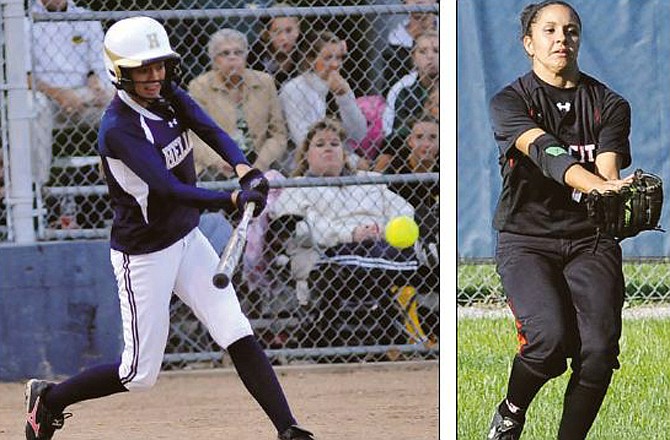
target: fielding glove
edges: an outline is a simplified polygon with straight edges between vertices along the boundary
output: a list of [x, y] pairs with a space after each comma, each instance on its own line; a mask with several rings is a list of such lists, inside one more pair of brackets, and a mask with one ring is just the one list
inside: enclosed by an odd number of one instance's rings
[[589, 193], [586, 199], [587, 215], [599, 232], [607, 234], [619, 239], [633, 237], [646, 230], [662, 230], [659, 225], [663, 200], [662, 178], [638, 169], [634, 174], [633, 183], [623, 186], [619, 192], [608, 191], [602, 194], [596, 191]]

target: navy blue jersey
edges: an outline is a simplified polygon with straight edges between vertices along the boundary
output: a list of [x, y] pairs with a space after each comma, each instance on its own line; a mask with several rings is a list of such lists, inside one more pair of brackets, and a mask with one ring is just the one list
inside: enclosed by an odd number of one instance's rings
[[98, 150], [101, 157], [114, 216], [111, 234], [111, 248], [129, 254], [144, 254], [168, 247], [197, 226], [201, 209], [232, 209], [230, 193], [197, 188], [192, 147], [187, 134], [190, 128], [233, 166], [248, 162], [233, 140], [199, 107], [185, 91], [176, 88], [173, 98], [163, 112], [153, 112], [139, 105], [125, 91], [119, 91], [110, 104], [102, 118], [98, 140]]
[[531, 160], [515, 147], [516, 141], [521, 134], [533, 128], [540, 128], [556, 137], [571, 154], [589, 171], [594, 172], [596, 156], [603, 152], [614, 152], [621, 155], [623, 168], [631, 163], [629, 139], [630, 129], [630, 107], [627, 101], [598, 81], [582, 73], [575, 89], [559, 89], [543, 82], [532, 71], [496, 93], [490, 102], [490, 113], [495, 139], [498, 145], [503, 187], [496, 211], [493, 224], [497, 230], [536, 236], [563, 237], [578, 237], [593, 233], [595, 228], [588, 220], [582, 194], [545, 176]]

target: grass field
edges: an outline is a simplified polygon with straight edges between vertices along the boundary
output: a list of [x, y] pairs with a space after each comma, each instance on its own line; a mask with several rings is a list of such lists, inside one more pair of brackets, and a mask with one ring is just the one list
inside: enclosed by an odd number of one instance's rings
[[[608, 394], [589, 436], [588, 440], [625, 440], [632, 439], [657, 440], [670, 438], [670, 320], [656, 319], [624, 319], [620, 358], [621, 368], [615, 372]], [[459, 440], [484, 440], [494, 408], [504, 396], [511, 362], [516, 349], [516, 341], [513, 321], [508, 318], [494, 319], [459, 319], [457, 326], [457, 429]], [[529, 409], [523, 438], [530, 440], [555, 439], [561, 414], [562, 397], [569, 375], [569, 370], [564, 375], [548, 383], [540, 392]]]

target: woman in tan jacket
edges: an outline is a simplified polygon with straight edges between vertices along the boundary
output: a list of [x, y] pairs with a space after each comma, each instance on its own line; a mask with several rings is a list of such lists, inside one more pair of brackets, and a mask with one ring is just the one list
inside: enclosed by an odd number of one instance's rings
[[[237, 143], [256, 168], [266, 172], [276, 161], [281, 159], [286, 150], [287, 132], [274, 80], [270, 75], [246, 68], [248, 45], [245, 35], [236, 30], [225, 28], [213, 34], [208, 45], [208, 51], [212, 64], [212, 69], [193, 79], [189, 85], [189, 92], [213, 118]], [[213, 180], [226, 179], [234, 175], [232, 168], [219, 156], [193, 134], [196, 169], [200, 180]]]

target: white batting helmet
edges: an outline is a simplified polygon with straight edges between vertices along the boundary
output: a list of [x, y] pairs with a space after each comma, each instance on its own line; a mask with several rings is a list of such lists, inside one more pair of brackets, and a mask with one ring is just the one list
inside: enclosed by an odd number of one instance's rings
[[167, 34], [164, 28], [159, 22], [152, 18], [144, 16], [140, 16], [120, 20], [111, 26], [104, 37], [104, 60], [107, 73], [111, 81], [117, 88], [131, 91], [133, 84], [126, 70], [161, 61], [169, 61], [166, 65], [166, 82], [171, 80], [174, 67], [178, 64], [180, 58], [178, 54], [172, 50]]

